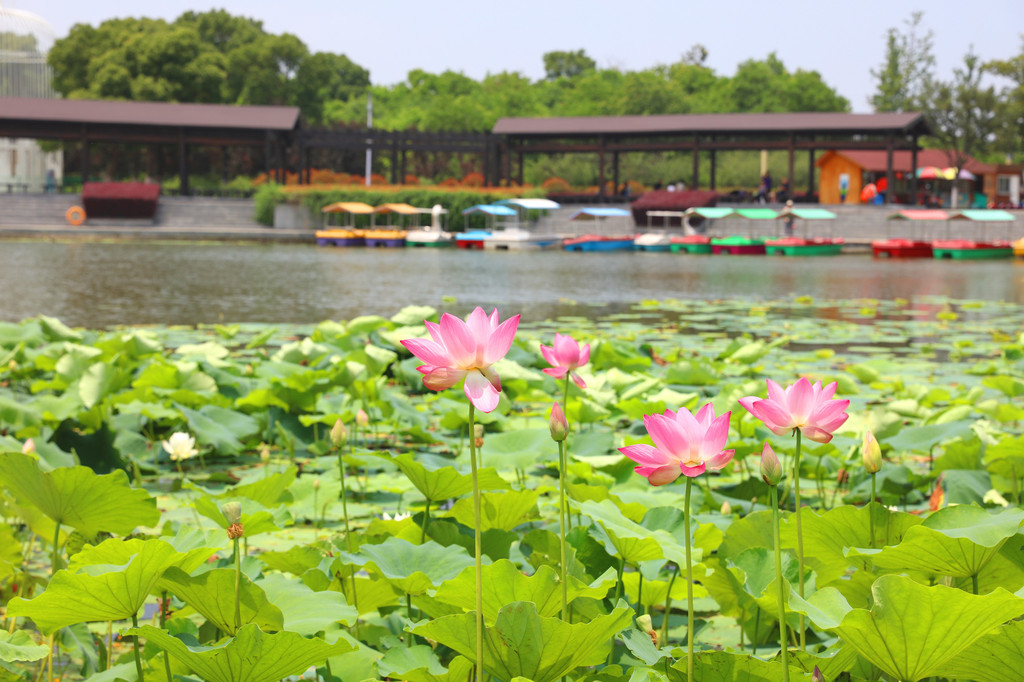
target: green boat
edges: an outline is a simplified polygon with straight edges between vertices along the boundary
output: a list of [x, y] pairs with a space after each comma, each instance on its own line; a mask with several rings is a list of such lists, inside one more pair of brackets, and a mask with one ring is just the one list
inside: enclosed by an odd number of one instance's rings
[[765, 243], [765, 251], [767, 255], [804, 256], [820, 256], [837, 255], [841, 253], [844, 241], [840, 238], [834, 238], [826, 239], [822, 238], [808, 239], [793, 237], [784, 237], [786, 238], [768, 239]]
[[711, 239], [712, 254], [739, 255], [763, 255], [766, 253], [765, 248], [765, 240], [762, 238], [757, 238], [734, 235], [729, 237], [715, 238]]
[[1008, 242], [979, 242], [971, 240], [957, 239], [950, 240], [937, 240], [933, 242], [933, 258], [938, 259], [965, 260], [1009, 258], [1013, 257], [1013, 246]]
[[708, 254], [712, 254], [711, 238], [701, 235], [688, 235], [681, 237], [673, 237], [671, 240], [670, 249], [672, 253]]

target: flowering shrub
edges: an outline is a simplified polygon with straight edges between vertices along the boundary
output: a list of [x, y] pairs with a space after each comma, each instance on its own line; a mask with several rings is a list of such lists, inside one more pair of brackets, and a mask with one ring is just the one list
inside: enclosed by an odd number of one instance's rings
[[461, 185], [468, 187], [483, 187], [485, 184], [485, 180], [482, 174], [478, 172], [471, 172], [466, 174], [462, 181]]
[[559, 177], [550, 177], [543, 181], [540, 187], [548, 193], [570, 192], [572, 188], [569, 182]]

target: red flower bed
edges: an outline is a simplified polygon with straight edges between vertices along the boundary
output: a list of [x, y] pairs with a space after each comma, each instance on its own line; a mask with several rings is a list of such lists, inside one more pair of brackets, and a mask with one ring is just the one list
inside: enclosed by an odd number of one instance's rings
[[132, 218], [137, 219], [154, 218], [160, 193], [160, 185], [151, 183], [111, 183], [86, 183], [83, 188], [82, 199], [86, 215], [90, 218]]

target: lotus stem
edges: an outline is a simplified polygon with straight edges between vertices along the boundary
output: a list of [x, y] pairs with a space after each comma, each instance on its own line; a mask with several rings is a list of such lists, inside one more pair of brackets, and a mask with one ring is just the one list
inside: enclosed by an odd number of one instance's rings
[[421, 544], [425, 543], [425, 537], [430, 518], [429, 513], [430, 499], [426, 499], [424, 514], [423, 524], [421, 530]]
[[[411, 594], [407, 592], [406, 595], [407, 619], [412, 623], [413, 620], [412, 615], [412, 609]], [[410, 631], [406, 639], [406, 646], [411, 648], [413, 645], [413, 641], [414, 637], [410, 629]]]
[[240, 605], [241, 554], [239, 550], [239, 540], [237, 537], [232, 540], [233, 544], [235, 569], [234, 602], [234, 624], [235, 632], [231, 634], [236, 634], [241, 626]]
[[978, 574], [976, 573], [971, 576], [972, 580], [972, 591], [974, 595], [979, 595]]
[[[804, 597], [804, 554], [802, 530], [801, 498], [800, 491], [800, 465], [802, 432], [796, 428], [796, 446], [794, 468], [794, 489], [797, 538], [798, 576], [798, 588], [800, 597]], [[805, 616], [800, 613], [799, 622], [799, 638], [801, 651], [806, 651], [806, 639]]]
[[560, 562], [561, 602], [561, 618], [568, 623], [567, 576], [566, 524], [566, 497], [565, 493], [566, 473], [566, 460], [565, 441], [558, 441], [560, 467], [559, 489]]
[[[133, 643], [134, 655], [137, 672], [139, 682], [144, 682], [144, 675], [140, 651], [138, 634], [133, 635]], [[137, 614], [133, 612], [132, 617], [133, 628], [138, 629], [138, 623]]]
[[874, 547], [875, 543], [875, 535], [874, 520], [872, 506], [876, 498], [876, 472], [871, 472], [871, 496], [868, 503], [869, 519], [869, 547]]
[[661, 627], [661, 637], [660, 641], [662, 645], [666, 645], [668, 640], [669, 622], [669, 617], [671, 612], [672, 602], [672, 588], [679, 573], [679, 568], [677, 564], [669, 581], [664, 611], [664, 615]]
[[481, 497], [478, 476], [475, 425], [475, 407], [471, 401], [469, 407], [469, 441], [474, 507], [474, 537], [476, 604], [476, 665], [475, 676], [476, 682], [482, 682], [483, 666], [483, 611], [482, 588], [482, 568], [481, 513]]
[[694, 642], [693, 583], [691, 549], [690, 528], [690, 505], [691, 499], [692, 477], [686, 475], [686, 485], [684, 507], [684, 523], [686, 570], [687, 600], [687, 668], [688, 680], [694, 680]]
[[[567, 480], [566, 473], [568, 461], [568, 453], [567, 438], [562, 444], [564, 448], [561, 453], [561, 463], [560, 461], [563, 479], [561, 482], [562, 492], [564, 496], [565, 486]], [[568, 397], [570, 389], [570, 373], [567, 373], [564, 380], [563, 403], [565, 407], [565, 412], [568, 412]], [[571, 515], [566, 512], [566, 531], [571, 530], [572, 524]], [[568, 417], [566, 414], [566, 423], [569, 425], [568, 432], [571, 432], [571, 425], [568, 421]]]
[[55, 525], [55, 529], [53, 541], [53, 547], [51, 563], [51, 578], [58, 569], [59, 555], [59, 538], [61, 522], [56, 520]]
[[770, 485], [769, 489], [773, 520], [772, 527], [777, 589], [778, 611], [780, 634], [779, 640], [782, 657], [783, 677], [783, 682], [788, 682], [789, 678], [788, 655], [788, 645], [786, 631], [786, 610], [784, 602], [784, 596], [779, 524], [778, 494], [777, 486]]

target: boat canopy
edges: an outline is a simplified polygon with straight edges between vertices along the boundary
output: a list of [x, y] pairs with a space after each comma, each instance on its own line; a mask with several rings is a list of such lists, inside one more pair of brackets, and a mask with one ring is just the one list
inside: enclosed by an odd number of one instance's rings
[[964, 210], [954, 213], [948, 217], [951, 220], [967, 220], [983, 222], [1011, 222], [1015, 220], [1014, 215], [1005, 210], [997, 209], [978, 209], [974, 210]]
[[375, 211], [374, 207], [361, 202], [337, 202], [328, 205], [322, 208], [322, 212], [327, 213], [343, 212], [357, 214], [373, 214]]
[[[415, 207], [405, 203], [385, 203], [375, 208], [373, 212], [381, 214], [394, 212], [403, 215], [418, 215], [421, 211]], [[430, 212], [428, 208], [426, 212]]]
[[948, 220], [949, 216], [946, 211], [934, 209], [907, 209], [895, 212], [887, 217], [890, 220]]
[[756, 220], [775, 219], [777, 215], [776, 211], [770, 208], [742, 208], [734, 210], [736, 214], [744, 218]]
[[625, 209], [612, 207], [589, 207], [578, 210], [570, 216], [569, 220], [591, 220], [600, 218], [617, 217], [628, 217], [632, 215], [630, 211]]
[[482, 213], [493, 216], [518, 216], [517, 212], [513, 209], [507, 206], [491, 204], [482, 204], [480, 205], [475, 205], [462, 211], [462, 215], [469, 215], [477, 213]]
[[835, 219], [836, 215], [827, 209], [817, 208], [792, 208], [787, 211], [781, 211], [778, 215], [779, 218], [784, 218], [791, 215], [801, 219], [810, 220], [828, 220]]
[[719, 219], [727, 217], [735, 213], [734, 209], [722, 207], [692, 207], [683, 212], [687, 215], [697, 215], [706, 219]]
[[560, 208], [560, 204], [552, 200], [543, 198], [515, 198], [509, 199], [498, 200], [497, 204], [517, 206], [527, 210], [554, 210]]

